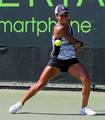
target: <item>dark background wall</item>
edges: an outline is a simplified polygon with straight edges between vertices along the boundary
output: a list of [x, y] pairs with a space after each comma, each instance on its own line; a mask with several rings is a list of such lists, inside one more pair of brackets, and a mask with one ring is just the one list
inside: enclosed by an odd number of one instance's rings
[[[98, 84], [105, 84], [105, 65], [104, 61], [105, 57], [105, 22], [104, 24], [105, 18], [105, 9], [104, 0], [91, 0], [93, 1], [84, 0], [80, 1], [80, 0], [75, 1], [71, 0], [30, 0], [24, 1], [14, 0], [10, 0], [9, 3], [14, 3], [13, 7], [9, 4], [7, 0], [0, 0], [0, 79], [3, 80], [16, 80], [21, 81], [21, 80], [25, 81], [37, 79], [46, 64], [47, 64], [51, 50], [51, 35], [52, 27], [54, 26], [55, 22], [54, 13], [54, 9], [57, 4], [64, 4], [68, 6], [70, 13], [71, 23], [76, 22], [72, 25], [75, 31], [75, 37], [83, 41], [85, 45], [83, 50], [78, 56], [81, 62], [85, 65], [88, 70], [90, 75], [91, 75], [92, 81]], [[71, 81], [69, 82], [75, 82], [73, 78], [69, 77], [68, 75], [64, 73], [64, 74], [60, 75], [58, 79], [62, 79], [65, 80], [66, 75], [66, 79], [70, 79]], [[19, 6], [14, 6], [17, 5]]]

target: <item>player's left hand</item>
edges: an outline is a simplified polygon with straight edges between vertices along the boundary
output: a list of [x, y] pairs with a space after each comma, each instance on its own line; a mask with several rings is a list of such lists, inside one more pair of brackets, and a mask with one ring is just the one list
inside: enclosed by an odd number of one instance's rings
[[79, 53], [81, 50], [83, 46], [82, 44], [81, 46], [81, 42], [79, 42], [75, 44], [74, 47], [77, 53]]

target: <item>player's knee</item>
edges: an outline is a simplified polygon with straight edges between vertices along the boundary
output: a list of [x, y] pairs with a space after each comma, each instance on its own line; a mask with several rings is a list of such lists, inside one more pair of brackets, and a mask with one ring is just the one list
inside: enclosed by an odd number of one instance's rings
[[37, 82], [36, 85], [37, 89], [39, 89], [39, 90], [43, 88], [46, 84], [46, 82], [40, 81], [42, 82]]
[[90, 85], [91, 83], [90, 77], [86, 75], [84, 75], [80, 78], [83, 84], [87, 84]]
[[84, 85], [88, 87], [90, 87], [91, 83], [90, 79], [86, 79], [84, 82]]
[[35, 91], [36, 92], [42, 89], [46, 84], [45, 82], [38, 82], [34, 84], [30, 89], [34, 92]]

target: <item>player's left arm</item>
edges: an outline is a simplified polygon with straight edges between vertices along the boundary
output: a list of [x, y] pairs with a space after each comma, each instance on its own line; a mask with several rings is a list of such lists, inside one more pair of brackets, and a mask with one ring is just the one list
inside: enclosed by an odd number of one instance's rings
[[63, 32], [63, 38], [64, 36], [66, 40], [70, 42], [70, 44], [73, 44], [77, 52], [81, 52], [80, 51], [83, 46], [83, 42], [79, 40], [78, 41], [75, 37], [74, 39], [74, 36], [71, 35], [70, 32], [67, 31], [67, 29], [65, 29], [61, 32]]

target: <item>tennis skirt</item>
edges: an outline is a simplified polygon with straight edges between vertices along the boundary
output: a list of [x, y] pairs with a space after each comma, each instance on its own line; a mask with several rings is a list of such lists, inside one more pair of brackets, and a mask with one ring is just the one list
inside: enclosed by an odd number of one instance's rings
[[51, 66], [54, 67], [59, 68], [61, 72], [67, 72], [70, 66], [74, 65], [75, 64], [80, 63], [78, 59], [77, 58], [73, 58], [71, 59], [64, 60], [56, 59], [50, 59], [47, 65], [47, 66]]

